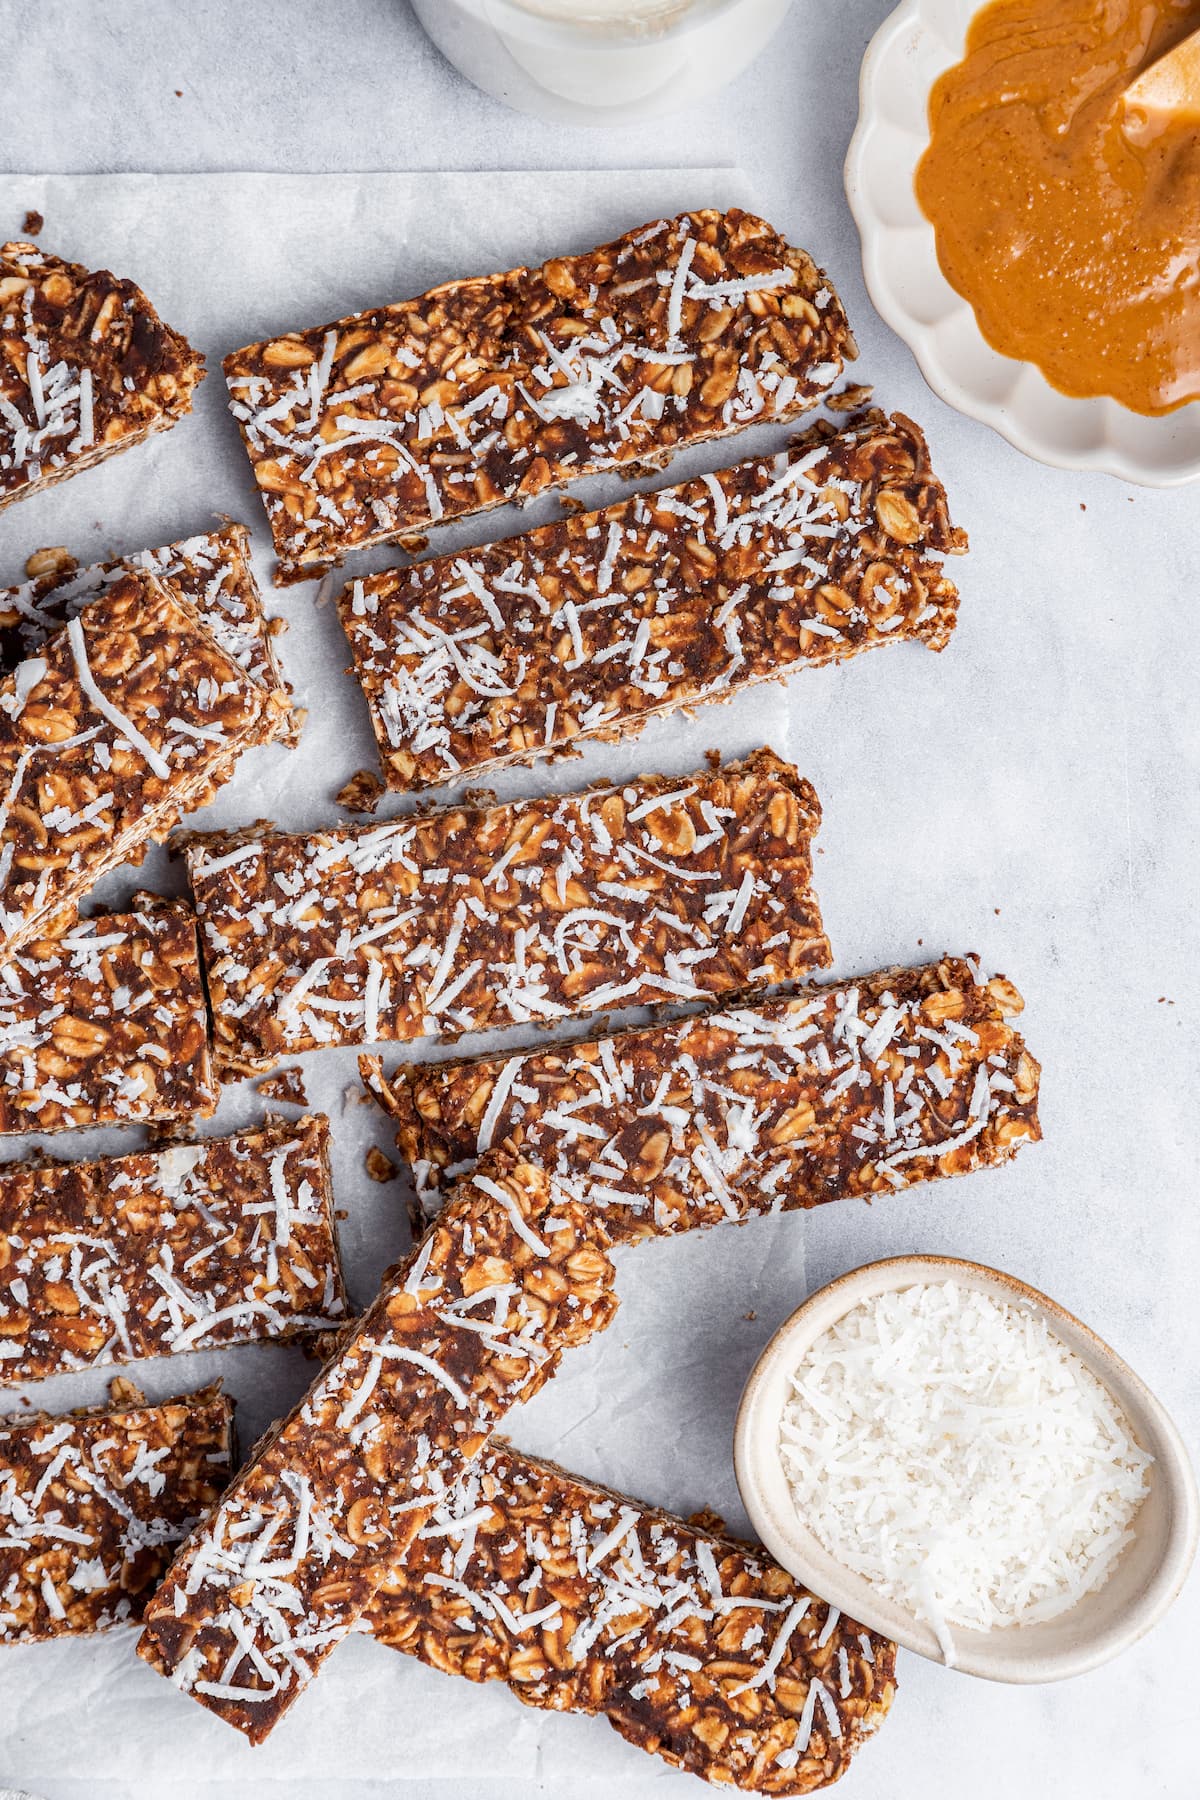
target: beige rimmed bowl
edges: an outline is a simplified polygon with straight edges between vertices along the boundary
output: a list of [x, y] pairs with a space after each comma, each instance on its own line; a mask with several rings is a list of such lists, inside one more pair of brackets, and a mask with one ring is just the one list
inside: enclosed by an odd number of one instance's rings
[[816, 1291], [776, 1331], [752, 1370], [739, 1406], [734, 1435], [735, 1472], [746, 1511], [766, 1547], [786, 1570], [821, 1597], [870, 1628], [935, 1661], [943, 1660], [933, 1629], [833, 1558], [804, 1524], [793, 1505], [779, 1452], [779, 1428], [792, 1373], [813, 1341], [851, 1309], [888, 1291], [950, 1280], [1000, 1301], [1024, 1303], [1109, 1388], [1121, 1406], [1140, 1445], [1153, 1456], [1148, 1493], [1133, 1522], [1134, 1536], [1105, 1584], [1054, 1620], [986, 1632], [951, 1626], [959, 1669], [984, 1678], [1009, 1683], [1041, 1683], [1078, 1675], [1111, 1659], [1142, 1637], [1162, 1618], [1182, 1587], [1196, 1553], [1200, 1518], [1196, 1481], [1182, 1439], [1164, 1408], [1132, 1369], [1097, 1335], [1054, 1301], [1011, 1275], [971, 1262], [931, 1254], [894, 1258], [862, 1266]]

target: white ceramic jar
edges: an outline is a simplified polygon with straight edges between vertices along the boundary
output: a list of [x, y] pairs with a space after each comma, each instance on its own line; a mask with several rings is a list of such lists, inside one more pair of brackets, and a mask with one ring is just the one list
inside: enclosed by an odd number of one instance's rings
[[685, 108], [734, 79], [758, 55], [781, 23], [791, 0], [412, 0], [415, 12], [437, 47], [473, 84], [516, 109], [557, 123], [619, 126]]

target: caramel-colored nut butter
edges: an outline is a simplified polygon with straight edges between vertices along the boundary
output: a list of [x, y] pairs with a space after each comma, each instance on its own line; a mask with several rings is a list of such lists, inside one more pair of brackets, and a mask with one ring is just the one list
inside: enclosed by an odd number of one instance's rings
[[1200, 23], [1200, 0], [992, 0], [971, 22], [964, 59], [936, 82], [930, 102], [931, 141], [917, 174], [917, 197], [936, 230], [939, 261], [950, 284], [971, 303], [986, 340], [1005, 355], [1035, 363], [1055, 388], [1072, 396], [1110, 396], [1138, 414], [1163, 414], [1200, 398], [1200, 134], [1193, 117], [1168, 120], [1154, 134], [1132, 130], [1122, 94], [1137, 75]]

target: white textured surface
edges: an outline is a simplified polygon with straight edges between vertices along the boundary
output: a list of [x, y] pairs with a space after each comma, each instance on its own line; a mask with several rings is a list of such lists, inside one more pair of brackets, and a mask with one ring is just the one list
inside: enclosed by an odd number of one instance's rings
[[[547, 128], [514, 116], [465, 89], [422, 40], [401, 0], [262, 0], [165, 9], [146, 0], [7, 0], [0, 104], [0, 166], [22, 170], [555, 168], [736, 161], [749, 173], [759, 208], [827, 263], [850, 307], [863, 349], [862, 376], [925, 423], [974, 552], [957, 570], [965, 600], [957, 641], [941, 660], [908, 648], [795, 682], [783, 743], [778, 703], [657, 726], [621, 763], [685, 770], [712, 741], [743, 749], [765, 733], [798, 757], [827, 806], [819, 882], [841, 969], [972, 945], [1025, 988], [1029, 1041], [1044, 1063], [1045, 1144], [1005, 1171], [867, 1206], [842, 1204], [788, 1223], [786, 1255], [768, 1227], [645, 1249], [618, 1323], [528, 1410], [519, 1441], [685, 1510], [708, 1499], [737, 1517], [727, 1451], [737, 1393], [759, 1347], [804, 1286], [882, 1254], [938, 1249], [1010, 1267], [1094, 1323], [1155, 1387], [1195, 1445], [1200, 1424], [1196, 1082], [1200, 980], [1193, 945], [1200, 761], [1193, 620], [1197, 567], [1195, 494], [1132, 494], [1111, 479], [1049, 473], [938, 403], [866, 303], [839, 169], [855, 113], [857, 64], [885, 0], [800, 0], [774, 47], [728, 94], [719, 111], [613, 137]], [[468, 1689], [357, 1642], [346, 1646], [270, 1747], [255, 1753], [165, 1689], [113, 1641], [0, 1658], [0, 1778], [58, 1800], [522, 1800], [544, 1793], [640, 1800], [705, 1791], [638, 1756], [599, 1723], [529, 1714], [499, 1692]], [[1200, 1626], [1196, 1578], [1163, 1629], [1118, 1664], [1065, 1687], [1016, 1693], [904, 1659], [895, 1716], [840, 1789], [848, 1800], [1043, 1800], [1193, 1800], [1197, 1764], [1188, 1663]], [[198, 527], [214, 503], [253, 517], [244, 468], [210, 381], [199, 418], [149, 448], [60, 490], [61, 515], [35, 500], [0, 517], [0, 580], [67, 519], [73, 544], [132, 548]], [[351, 213], [312, 228], [298, 262], [299, 320], [385, 294], [355, 290], [363, 254]], [[402, 1240], [388, 1190], [370, 1189], [344, 1151], [338, 1181], [354, 1254], [382, 1264]], [[304, 1382], [283, 1351], [229, 1357], [235, 1392], [252, 1402], [260, 1378]], [[394, 253], [413, 281], [456, 272], [438, 231]], [[346, 704], [356, 735], [303, 801], [313, 819], [365, 746], [365, 724]], [[224, 459], [220, 493], [174, 484], [207, 434]], [[343, 654], [326, 615], [283, 641], [294, 668], [305, 636], [336, 670]], [[276, 804], [245, 775], [221, 804], [244, 815]], [[0, 229], [12, 231], [36, 193], [5, 182]], [[277, 223], [266, 206], [228, 226], [239, 243], [256, 225], [272, 245]], [[272, 302], [249, 290], [239, 296], [248, 336], [267, 320]], [[552, 777], [563, 788], [601, 766], [596, 749]], [[484, 267], [494, 244], [486, 206], [471, 219]], [[180, 276], [140, 267], [131, 248], [127, 263], [159, 292]], [[508, 252], [538, 252], [548, 212]], [[156, 1720], [162, 1735], [153, 1754], [129, 1747]], [[154, 1391], [179, 1385], [179, 1371], [157, 1364]], [[282, 602], [299, 621], [312, 589]], [[194, 302], [175, 288], [182, 323]]]

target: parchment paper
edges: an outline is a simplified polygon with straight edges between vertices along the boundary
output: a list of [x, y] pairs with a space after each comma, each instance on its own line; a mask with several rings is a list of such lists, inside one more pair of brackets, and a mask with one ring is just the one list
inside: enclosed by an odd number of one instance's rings
[[[1130, 1358], [1194, 1433], [1200, 1352], [1194, 1303], [1196, 974], [1191, 946], [1200, 735], [1187, 656], [1172, 654], [1194, 545], [1154, 540], [1156, 582], [1134, 598], [1108, 599], [1102, 559], [1073, 503], [1058, 537], [1034, 548], [979, 464], [943, 469], [975, 551], [955, 572], [964, 593], [961, 629], [943, 658], [906, 645], [684, 718], [657, 721], [633, 744], [588, 747], [580, 760], [497, 778], [500, 795], [569, 789], [601, 776], [694, 769], [713, 744], [732, 755], [766, 741], [801, 764], [826, 806], [816, 877], [840, 973], [971, 949], [1027, 993], [1026, 1035], [1044, 1065], [1045, 1142], [1004, 1172], [623, 1252], [619, 1319], [509, 1424], [515, 1442], [684, 1513], [710, 1503], [743, 1528], [728, 1448], [739, 1389], [764, 1340], [811, 1287], [865, 1260], [912, 1250], [941, 1250], [1007, 1266], [1076, 1310]], [[333, 794], [375, 753], [335, 616], [312, 584], [271, 594], [269, 538], [225, 400], [220, 355], [255, 337], [418, 292], [435, 281], [589, 246], [642, 220], [691, 205], [754, 203], [743, 179], [727, 169], [596, 174], [0, 178], [0, 236], [18, 235], [27, 207], [45, 214], [44, 247], [133, 277], [210, 358], [195, 414], [163, 438], [0, 514], [0, 582], [17, 580], [32, 548], [64, 543], [82, 560], [172, 541], [228, 513], [250, 524], [267, 601], [291, 620], [281, 657], [310, 718], [300, 750], [256, 752], [199, 822], [226, 826], [264, 815], [293, 828], [334, 819]], [[126, 1635], [0, 1652], [0, 1782], [82, 1796], [319, 1795], [508, 1777], [515, 1792], [700, 1793], [593, 1722], [527, 1712], [499, 1688], [474, 1689], [357, 1638], [343, 1645], [267, 1746], [257, 1752], [138, 1662]], [[302, 1057], [311, 1104], [331, 1113], [343, 1244], [353, 1296], [364, 1304], [407, 1239], [403, 1181], [379, 1187], [362, 1170], [367, 1145], [393, 1148], [386, 1120], [343, 1097], [359, 1091], [352, 1050]], [[314, 1370], [298, 1352], [263, 1347], [158, 1361], [131, 1371], [152, 1396], [167, 1395], [220, 1375], [237, 1398], [244, 1444], [303, 1391]], [[934, 1743], [951, 1706], [960, 1732], [990, 1703], [984, 1686], [905, 1659], [897, 1717], [863, 1759], [885, 1764], [890, 1735]], [[1152, 1644], [1088, 1681], [1111, 1684], [1113, 1728], [1186, 1641], [1183, 1604]], [[753, 432], [680, 458], [675, 473], [717, 467], [782, 440]], [[41, 1383], [29, 1396], [55, 1411], [103, 1397], [105, 1375]], [[553, 513], [553, 503], [448, 531], [437, 547], [502, 535]], [[103, 896], [181, 885], [179, 871], [156, 853], [139, 873], [110, 877]], [[209, 1130], [230, 1130], [263, 1112], [248, 1083], [228, 1092]], [[85, 1154], [113, 1142], [113, 1133], [53, 1140], [55, 1153]], [[601, 479], [576, 490], [595, 504], [627, 490]], [[886, 404], [889, 369], [862, 367]]]

